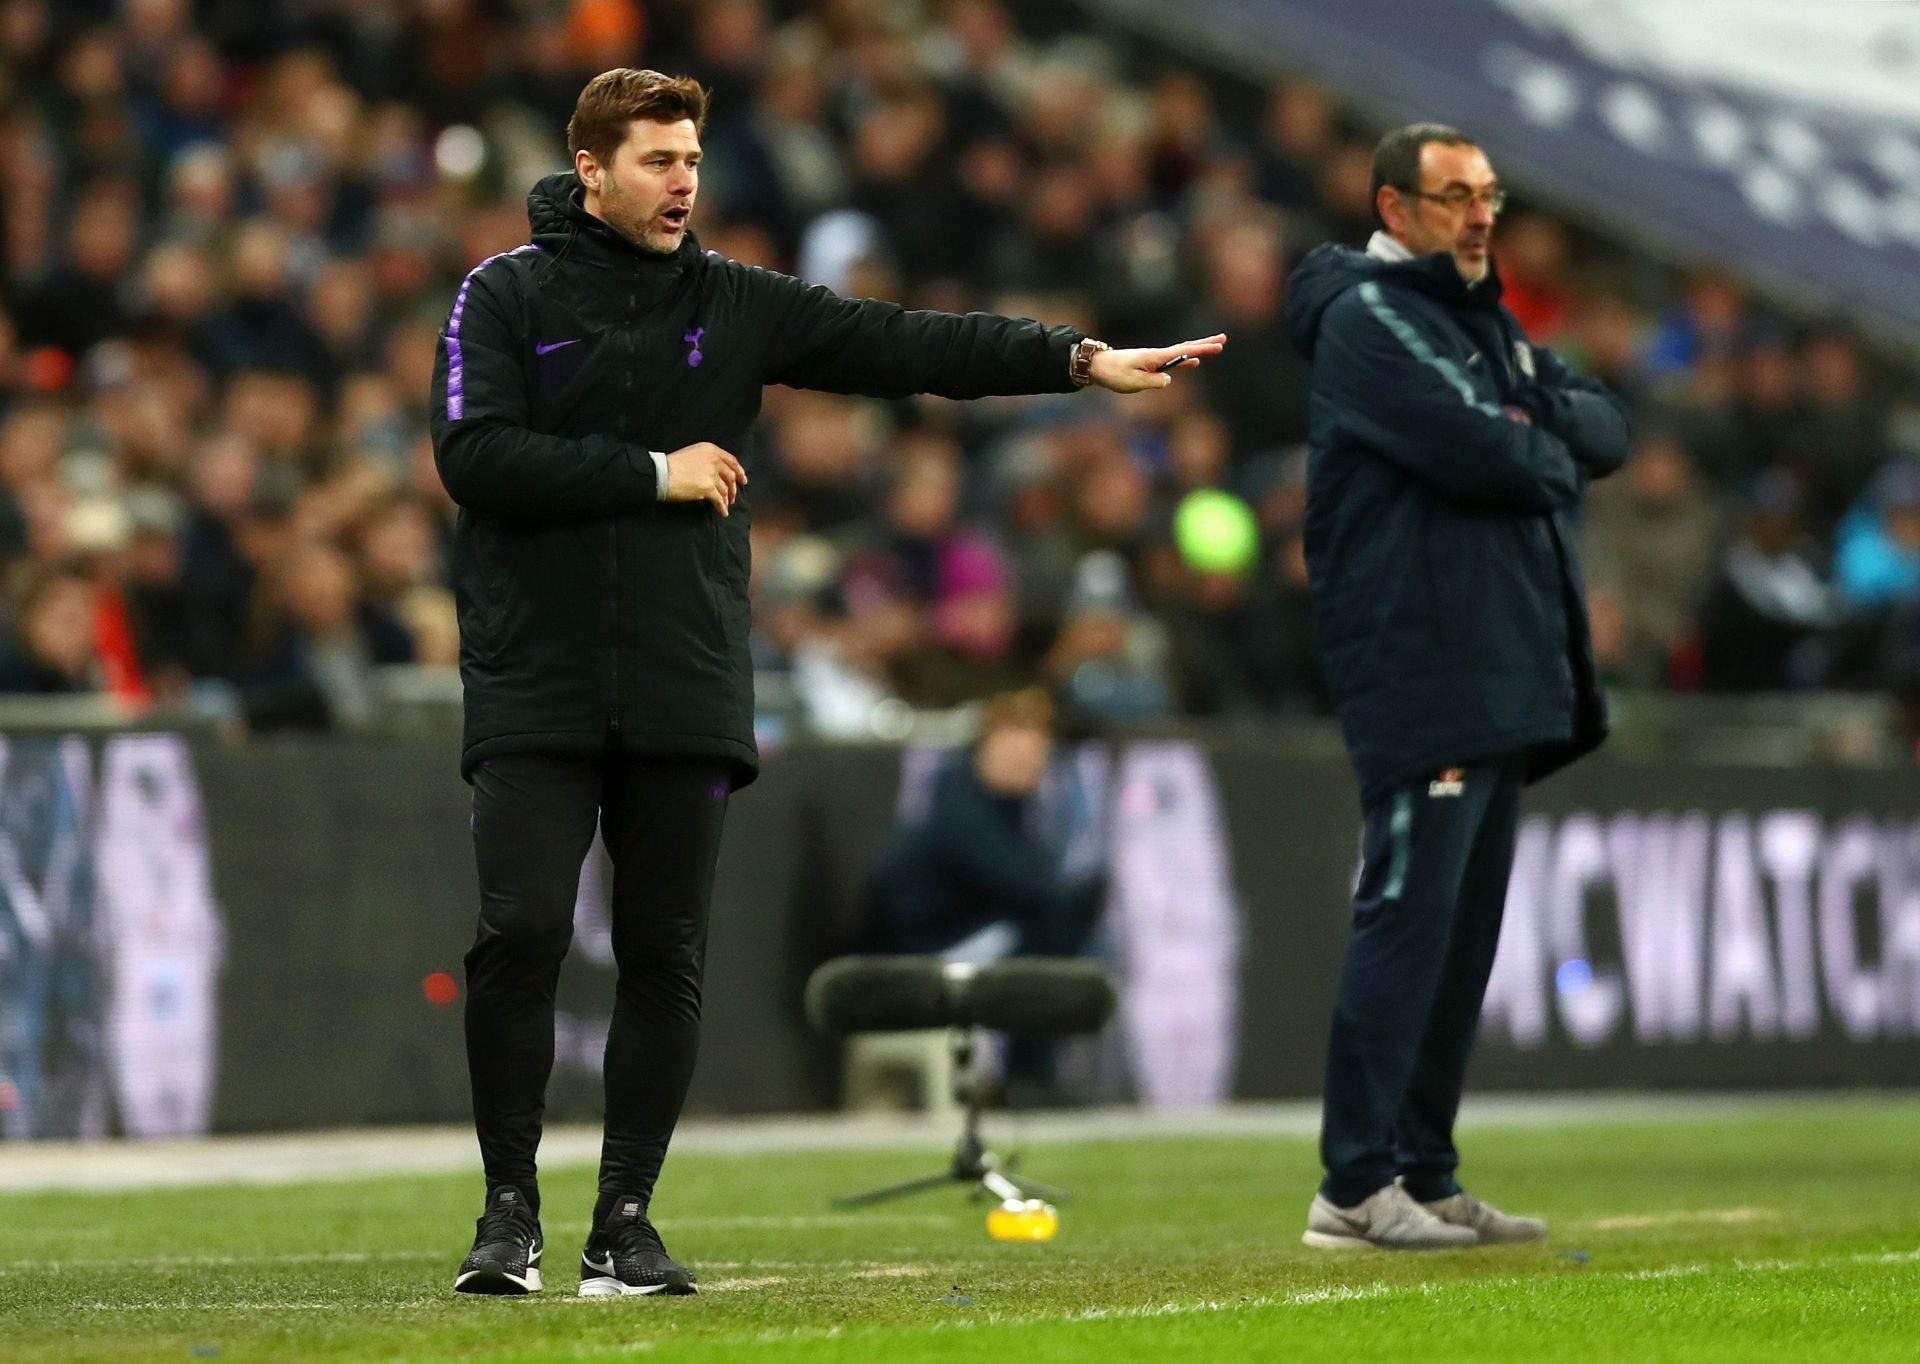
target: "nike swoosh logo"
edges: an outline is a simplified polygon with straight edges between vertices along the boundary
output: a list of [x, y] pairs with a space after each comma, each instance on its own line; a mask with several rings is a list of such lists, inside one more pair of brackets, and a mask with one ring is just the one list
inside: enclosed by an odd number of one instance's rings
[[613, 1257], [609, 1254], [603, 1263], [598, 1263], [583, 1254], [582, 1260], [584, 1265], [591, 1270], [613, 1276], [615, 1272]]
[[536, 345], [535, 350], [536, 355], [544, 355], [557, 349], [577, 343], [581, 338], [575, 338], [556, 342]]

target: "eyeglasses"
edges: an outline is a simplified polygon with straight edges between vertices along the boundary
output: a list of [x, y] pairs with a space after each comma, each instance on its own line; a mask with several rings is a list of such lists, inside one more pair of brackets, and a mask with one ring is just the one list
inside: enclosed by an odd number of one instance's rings
[[1441, 204], [1453, 212], [1464, 212], [1470, 204], [1476, 203], [1486, 208], [1490, 214], [1497, 216], [1502, 213], [1507, 201], [1507, 192], [1503, 189], [1494, 189], [1476, 194], [1463, 188], [1459, 188], [1443, 193], [1435, 193], [1404, 187], [1396, 187], [1403, 194], [1413, 197], [1427, 199]]

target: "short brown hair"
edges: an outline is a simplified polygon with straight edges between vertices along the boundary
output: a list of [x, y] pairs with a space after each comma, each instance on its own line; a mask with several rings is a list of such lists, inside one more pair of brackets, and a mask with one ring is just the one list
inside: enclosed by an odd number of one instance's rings
[[566, 131], [570, 157], [583, 149], [605, 165], [628, 134], [630, 124], [636, 120], [670, 123], [691, 119], [698, 132], [703, 129], [708, 107], [708, 92], [698, 81], [687, 77], [670, 77], [654, 70], [615, 68], [595, 76], [582, 90]]
[[1377, 219], [1379, 190], [1389, 186], [1404, 192], [1420, 191], [1419, 171], [1421, 155], [1425, 145], [1464, 146], [1477, 145], [1472, 138], [1455, 128], [1437, 123], [1416, 123], [1392, 130], [1383, 136], [1372, 155], [1371, 198]]
[[984, 737], [1004, 728], [1019, 728], [1038, 729], [1050, 732], [1054, 729], [1055, 709], [1051, 696], [1044, 688], [1029, 687], [995, 695], [986, 702], [980, 721], [980, 736]]

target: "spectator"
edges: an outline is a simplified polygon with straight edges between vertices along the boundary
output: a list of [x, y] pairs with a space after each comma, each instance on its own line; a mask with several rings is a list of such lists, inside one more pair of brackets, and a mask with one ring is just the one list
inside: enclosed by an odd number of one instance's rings
[[1782, 451], [1807, 491], [1810, 519], [1823, 532], [1833, 529], [1868, 486], [1889, 445], [1885, 407], [1868, 390], [1859, 353], [1849, 338], [1836, 331], [1816, 333], [1800, 348], [1798, 372], [1803, 376], [1800, 405]]
[[[924, 816], [897, 826], [870, 878], [875, 947], [883, 951], [940, 954], [951, 960], [989, 960], [1009, 955], [1072, 956], [1085, 950], [1106, 895], [1105, 869], [1070, 865], [1066, 846], [1054, 846], [1039, 834], [1041, 795], [1053, 749], [1054, 708], [1043, 691], [1029, 690], [997, 696], [985, 707], [976, 744], [951, 756], [936, 776]], [[1008, 1089], [1025, 1086], [1052, 1097], [1053, 1049], [1042, 1040], [1016, 1040], [1007, 1057]]]
[[17, 405], [0, 424], [0, 560], [10, 564], [28, 553], [33, 545], [32, 512], [56, 486], [71, 421], [63, 408], [42, 401]]
[[1568, 324], [1573, 298], [1566, 278], [1569, 248], [1566, 231], [1556, 220], [1539, 213], [1523, 213], [1500, 221], [1496, 238], [1496, 254], [1502, 282], [1502, 302], [1512, 311], [1531, 341], [1540, 345], [1557, 345]]
[[1209, 305], [1186, 323], [1194, 336], [1223, 331], [1231, 337], [1229, 349], [1202, 368], [1200, 375], [1208, 406], [1226, 422], [1236, 455], [1303, 441], [1307, 435], [1308, 370], [1285, 333], [1280, 311], [1284, 292], [1284, 235], [1278, 219], [1261, 214], [1223, 226], [1214, 236], [1207, 254]]
[[1303, 80], [1286, 80], [1275, 86], [1268, 96], [1260, 153], [1257, 185], [1261, 196], [1287, 209], [1311, 209], [1316, 201], [1315, 179], [1318, 167], [1331, 149], [1334, 131], [1334, 115], [1331, 103], [1320, 87]]
[[1712, 579], [1717, 520], [1713, 506], [1699, 486], [1686, 451], [1670, 433], [1653, 428], [1642, 432], [1621, 476], [1596, 485], [1588, 494], [1580, 529], [1580, 554], [1587, 586], [1597, 666], [1610, 682], [1662, 687], [1692, 667], [1688, 659], [1702, 602]]
[[996, 548], [982, 539], [962, 539], [951, 542], [941, 556], [938, 585], [939, 598], [929, 613], [925, 635], [891, 661], [890, 674], [899, 696], [915, 706], [946, 708], [982, 698], [1026, 681], [1028, 673], [1013, 657], [1016, 610], [1011, 576]]
[[139, 209], [136, 189], [125, 181], [100, 181], [84, 189], [76, 204], [68, 234], [64, 261], [24, 297], [14, 317], [23, 345], [50, 345], [77, 360], [104, 338], [125, 333], [129, 320], [124, 288], [135, 260]]
[[1111, 551], [1094, 551], [1078, 564], [1075, 587], [1066, 600], [1062, 625], [1045, 661], [1045, 673], [1065, 709], [1075, 715], [1106, 721], [1150, 718], [1172, 713], [1173, 691], [1168, 676], [1169, 641], [1160, 623], [1134, 605], [1128, 588], [1124, 561]]
[[1319, 662], [1305, 551], [1308, 451], [1301, 446], [1257, 457], [1243, 466], [1237, 482], [1256, 515], [1265, 549], [1265, 637], [1267, 652], [1261, 692], [1263, 705], [1271, 713], [1285, 715], [1329, 715], [1333, 707]]
[[70, 564], [60, 563], [31, 567], [20, 586], [15, 600], [13, 629], [0, 652], [0, 692], [38, 694], [90, 693], [99, 690], [99, 661], [96, 650], [93, 614], [95, 605], [94, 588], [86, 572]]
[[184, 700], [192, 684], [192, 659], [189, 652], [194, 608], [184, 574], [184, 559], [180, 537], [185, 511], [178, 496], [160, 487], [136, 490], [126, 498], [129, 526], [119, 583], [144, 687], [151, 700], [166, 703]]
[[1841, 601], [1814, 564], [1813, 549], [1805, 537], [1802, 496], [1791, 476], [1776, 470], [1756, 480], [1743, 497], [1734, 541], [1722, 560], [1719, 577], [1703, 606], [1700, 628], [1705, 684], [1709, 690], [1728, 692], [1796, 691], [1818, 686], [1826, 681], [1843, 616]]
[[[1777, 322], [1756, 323], [1747, 331], [1735, 356], [1736, 410], [1743, 456], [1737, 476], [1752, 477], [1777, 468], [1791, 467], [1792, 441], [1801, 412], [1800, 377], [1790, 330]], [[1803, 498], [1808, 489], [1802, 472], [1801, 487]], [[1800, 515], [1807, 515], [1804, 500]]]
[[1886, 465], [1877, 475], [1867, 497], [1848, 515], [1839, 528], [1835, 556], [1835, 584], [1849, 605], [1865, 611], [1920, 600], [1920, 460], [1906, 458]]
[[290, 295], [288, 274], [291, 243], [284, 228], [268, 220], [254, 220], [244, 225], [235, 236], [232, 259], [232, 294], [230, 302], [210, 319], [205, 330], [206, 359], [213, 370], [223, 376], [240, 370], [300, 374], [318, 383], [328, 375], [326, 348]]
[[249, 726], [257, 728], [351, 729], [365, 728], [374, 716], [373, 666], [412, 662], [412, 644], [404, 629], [357, 600], [352, 562], [334, 545], [316, 541], [294, 547], [262, 581], [252, 605], [252, 629], [234, 678]]
[[788, 677], [805, 720], [814, 733], [831, 738], [868, 738], [873, 735], [876, 711], [892, 694], [881, 665], [886, 650], [874, 648], [876, 634], [855, 629], [836, 597], [840, 555], [823, 537], [803, 535], [791, 538], [772, 554], [756, 553], [754, 656], [756, 671]]
[[[1042, 676], [1067, 693], [1110, 668], [1171, 687], [1175, 710], [1314, 711], [1320, 704], [1311, 632], [1301, 615], [1292, 486], [1265, 456], [1305, 439], [1305, 369], [1276, 324], [1289, 266], [1321, 239], [1360, 244], [1372, 228], [1366, 120], [1298, 77], [1247, 94], [1209, 69], [1129, 65], [1132, 54], [1038, 4], [975, 0], [906, 6], [759, 0], [408, 5], [25, 2], [0, 23], [0, 78], [14, 97], [0, 126], [0, 566], [41, 569], [64, 557], [70, 514], [117, 503], [132, 527], [111, 553], [91, 555], [103, 621], [124, 610], [128, 657], [156, 696], [257, 668], [257, 603], [285, 627], [284, 576], [295, 547], [315, 538], [344, 545], [359, 573], [351, 598], [431, 661], [451, 657], [444, 550], [455, 520], [425, 440], [427, 380], [458, 282], [476, 261], [525, 240], [518, 194], [560, 154], [550, 130], [591, 73], [641, 57], [731, 90], [708, 134], [705, 247], [854, 292], [1077, 322], [1126, 345], [1174, 315], [1233, 337], [1225, 356], [1116, 423], [1101, 409], [1040, 400], [874, 403], [790, 390], [768, 392], [752, 468], [752, 521], [824, 544], [832, 578], [789, 596], [760, 640], [767, 660], [813, 679], [852, 733], [897, 686], [933, 705]], [[1876, 360], [1845, 327], [1769, 320], [1726, 266], [1657, 275], [1619, 244], [1566, 227], [1550, 205], [1513, 214], [1498, 235], [1506, 302], [1677, 441], [1689, 473], [1652, 445], [1646, 475], [1596, 497], [1587, 527], [1596, 635], [1624, 685], [1683, 685], [1698, 678], [1681, 583], [1701, 573], [1702, 531], [1770, 470], [1798, 480], [1805, 533], [1826, 545], [1846, 599], [1895, 631], [1913, 550], [1874, 478], [1894, 447]], [[1262, 565], [1247, 578], [1209, 583], [1180, 571], [1163, 529], [1175, 499], [1198, 486], [1242, 492], [1261, 519]], [[950, 470], [955, 571], [944, 583], [902, 546], [887, 509], [892, 470], [935, 448]], [[1812, 651], [1827, 686], [1884, 674], [1850, 646], [1851, 625]]]
[[1662, 316], [1649, 342], [1645, 359], [1648, 371], [1655, 376], [1685, 374], [1710, 357], [1731, 355], [1746, 322], [1745, 303], [1739, 284], [1721, 270], [1699, 270], [1686, 277], [1677, 303]]
[[1593, 377], [1601, 380], [1627, 401], [1630, 411], [1639, 412], [1648, 400], [1648, 387], [1640, 360], [1639, 315], [1626, 297], [1612, 290], [1599, 290], [1574, 303], [1563, 347], [1570, 359]]

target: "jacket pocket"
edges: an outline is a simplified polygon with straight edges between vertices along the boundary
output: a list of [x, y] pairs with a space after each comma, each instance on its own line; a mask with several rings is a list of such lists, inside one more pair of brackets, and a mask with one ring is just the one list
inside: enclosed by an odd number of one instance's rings
[[735, 530], [727, 520], [714, 513], [709, 519], [702, 547], [702, 574], [705, 591], [715, 627], [720, 637], [731, 640], [731, 636], [746, 629], [745, 617], [749, 614], [749, 553], [747, 535], [743, 530]]
[[472, 516], [465, 527], [467, 571], [462, 575], [465, 590], [460, 617], [461, 630], [472, 645], [496, 647], [506, 634], [518, 577], [517, 566], [511, 561], [516, 548], [491, 517]]

